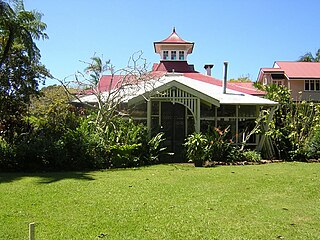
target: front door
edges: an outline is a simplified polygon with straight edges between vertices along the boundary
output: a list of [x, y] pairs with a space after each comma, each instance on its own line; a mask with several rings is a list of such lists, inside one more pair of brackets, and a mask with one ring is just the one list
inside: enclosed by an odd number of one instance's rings
[[183, 145], [185, 137], [185, 108], [183, 105], [176, 103], [174, 104], [170, 102], [161, 102], [161, 121], [162, 131], [164, 132], [166, 140], [165, 141], [165, 145], [168, 151], [169, 152], [174, 154], [167, 160], [170, 162], [180, 162], [184, 161], [184, 149]]

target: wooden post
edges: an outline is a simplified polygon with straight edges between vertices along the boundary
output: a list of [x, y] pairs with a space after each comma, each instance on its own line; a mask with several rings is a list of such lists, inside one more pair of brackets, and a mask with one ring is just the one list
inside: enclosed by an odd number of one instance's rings
[[151, 119], [152, 121], [151, 117], [152, 119], [151, 113], [152, 109], [151, 100], [152, 99], [147, 100], [147, 126], [149, 137], [151, 137]]
[[197, 98], [196, 103], [197, 104], [196, 107], [196, 120], [195, 118], [196, 123], [195, 132], [199, 133], [200, 131], [200, 110], [201, 106], [200, 102], [200, 98]]
[[34, 223], [30, 223], [29, 226], [29, 240], [35, 240], [35, 223], [33, 222]]

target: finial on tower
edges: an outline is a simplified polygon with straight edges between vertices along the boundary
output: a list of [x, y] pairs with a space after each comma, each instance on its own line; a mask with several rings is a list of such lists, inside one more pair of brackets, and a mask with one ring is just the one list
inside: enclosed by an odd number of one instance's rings
[[175, 31], [175, 27], [173, 27], [173, 33], [177, 32]]

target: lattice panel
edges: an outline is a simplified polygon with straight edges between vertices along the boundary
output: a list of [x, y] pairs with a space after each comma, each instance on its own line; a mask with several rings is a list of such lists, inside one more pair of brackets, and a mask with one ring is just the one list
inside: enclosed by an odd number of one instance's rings
[[160, 92], [156, 94], [151, 98], [156, 99], [161, 99], [173, 102], [174, 103], [179, 103], [187, 107], [192, 113], [196, 119], [197, 105], [198, 98], [193, 95], [178, 88], [171, 88], [161, 92]]

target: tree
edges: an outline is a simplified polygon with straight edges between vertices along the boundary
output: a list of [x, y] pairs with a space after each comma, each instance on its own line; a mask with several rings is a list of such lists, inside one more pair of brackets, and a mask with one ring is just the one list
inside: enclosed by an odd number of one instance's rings
[[7, 3], [0, 0], [0, 74], [0, 121], [1, 135], [7, 138], [11, 141], [15, 133], [20, 133], [25, 130], [23, 119], [27, 112], [31, 96], [39, 93], [38, 86], [40, 82], [44, 82], [45, 78], [50, 76], [49, 72], [40, 62], [40, 52], [33, 40], [48, 37], [44, 32], [46, 25], [40, 21], [41, 14], [37, 12], [25, 11], [22, 1], [14, 1], [13, 8]]
[[269, 125], [269, 129], [265, 134], [270, 138], [272, 147], [271, 148], [275, 150], [275, 156], [277, 159], [292, 160], [302, 160], [307, 157], [306, 154], [306, 146], [308, 145], [308, 141], [313, 132], [315, 127], [319, 126], [319, 106], [311, 102], [301, 101], [293, 101], [289, 89], [283, 86], [279, 86], [275, 84], [269, 85], [257, 85], [259, 89], [266, 91], [266, 98], [275, 101], [279, 103], [272, 120]]
[[34, 40], [44, 39], [48, 38], [47, 34], [43, 31], [46, 29], [46, 24], [41, 21], [42, 14], [36, 11], [26, 11], [22, 0], [17, 0], [13, 1], [13, 8], [7, 3], [1, 0], [0, 1], [0, 14], [1, 44], [1, 49], [0, 68], [4, 64], [5, 60], [10, 56], [10, 51], [14, 46], [16, 44], [22, 44], [30, 60], [39, 60], [40, 56], [40, 51], [35, 44]]
[[[75, 80], [69, 81], [67, 79], [61, 80], [58, 79], [67, 91], [70, 85], [75, 86], [79, 89], [82, 89], [76, 97], [77, 101], [83, 105], [97, 111], [96, 121], [102, 130], [112, 126], [113, 118], [116, 118], [125, 114], [121, 108], [121, 104], [126, 97], [136, 95], [134, 94], [143, 89], [147, 91], [152, 91], [160, 76], [150, 73], [147, 69], [147, 65], [146, 60], [142, 58], [142, 52], [137, 52], [131, 56], [126, 67], [116, 70], [109, 60], [105, 62], [102, 58], [95, 56], [91, 58], [91, 62], [84, 62], [87, 66], [85, 69], [84, 73], [78, 72], [75, 76]], [[110, 78], [107, 86], [102, 87], [100, 80], [107, 73], [109, 73]], [[93, 102], [87, 101], [84, 99], [90, 94], [93, 98]], [[148, 101], [147, 96], [146, 99]]]
[[320, 49], [318, 49], [314, 57], [313, 54], [310, 52], [308, 52], [302, 56], [297, 60], [300, 62], [320, 62]]
[[236, 79], [232, 78], [233, 79], [229, 79], [229, 82], [252, 82], [252, 81], [249, 74], [245, 75], [242, 75]]

